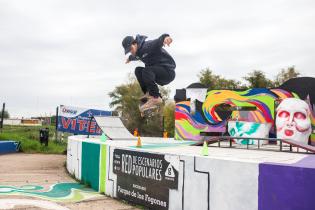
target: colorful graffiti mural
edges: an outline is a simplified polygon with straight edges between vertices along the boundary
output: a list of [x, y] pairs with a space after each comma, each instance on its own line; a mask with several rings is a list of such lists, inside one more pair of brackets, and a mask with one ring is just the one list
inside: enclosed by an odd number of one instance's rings
[[[190, 101], [193, 97], [188, 96], [186, 89], [177, 90], [175, 97], [176, 102], [175, 117], [175, 139], [180, 140], [201, 140], [200, 132], [219, 132], [223, 133], [227, 131], [227, 125], [229, 120], [243, 121], [263, 124], [270, 123], [270, 131], [268, 136], [272, 137], [276, 137], [275, 126], [276, 107], [283, 99], [290, 98], [301, 98], [302, 95], [304, 100], [307, 94], [312, 95], [312, 91], [308, 88], [301, 90], [297, 88], [297, 93], [287, 90], [291, 88], [283, 89], [281, 87], [273, 89], [261, 88], [256, 88], [245, 90], [209, 90], [204, 97], [204, 100], [200, 101], [200, 97], [201, 93], [204, 88], [200, 88], [200, 93], [197, 100]], [[315, 127], [314, 110], [312, 110], [311, 117], [312, 126]], [[314, 80], [314, 78], [307, 78], [308, 83]], [[298, 81], [294, 82], [294, 86], [301, 80], [293, 79]], [[198, 88], [195, 88], [194, 93], [198, 92]], [[309, 106], [313, 105], [311, 100]], [[192, 106], [195, 110], [192, 112]], [[242, 109], [243, 107], [249, 110]]]
[[[218, 90], [213, 90], [208, 92], [206, 99], [202, 107], [203, 112], [206, 118], [210, 123], [215, 124], [224, 121], [221, 117], [217, 114], [216, 109], [219, 105], [224, 104], [228, 105], [232, 107], [254, 107], [257, 109], [254, 111], [233, 111], [231, 115], [232, 119], [238, 118], [240, 120], [245, 120], [251, 122], [257, 122], [262, 123], [273, 122], [274, 114], [275, 100], [279, 100], [284, 99], [280, 97], [294, 97], [294, 95], [288, 92], [276, 90], [275, 91], [267, 89], [261, 88], [257, 88], [244, 91]], [[280, 95], [275, 94], [278, 92], [284, 93]]]
[[194, 114], [190, 114], [190, 101], [184, 101], [176, 104], [175, 117], [175, 139], [183, 139], [196, 140], [200, 140], [200, 132], [224, 132], [225, 130], [225, 123], [223, 122], [215, 124], [211, 124], [207, 123], [206, 119], [204, 119], [202, 112], [197, 109], [195, 113]]
[[49, 190], [46, 192], [44, 187], [39, 185], [26, 185], [19, 187], [12, 186], [0, 185], [0, 195], [20, 195], [34, 197], [52, 201], [64, 202], [68, 202], [72, 201], [76, 202], [94, 197], [101, 196], [96, 191], [84, 185], [77, 183], [58, 183], [49, 187]]
[[[202, 103], [201, 108], [197, 106], [195, 114], [190, 114], [190, 101], [183, 101], [176, 103], [175, 122], [175, 138], [179, 139], [201, 140], [200, 132], [226, 132], [227, 119], [236, 119], [243, 121], [262, 123], [273, 123], [275, 114], [275, 104], [276, 100], [280, 100], [289, 97], [297, 97], [294, 93], [290, 93], [286, 91], [277, 89], [271, 90], [262, 88], [252, 89], [244, 91], [220, 90], [212, 90], [207, 93], [204, 103]], [[254, 107], [256, 111], [232, 111], [228, 117], [227, 114], [221, 114], [217, 109], [222, 105], [229, 107]]]

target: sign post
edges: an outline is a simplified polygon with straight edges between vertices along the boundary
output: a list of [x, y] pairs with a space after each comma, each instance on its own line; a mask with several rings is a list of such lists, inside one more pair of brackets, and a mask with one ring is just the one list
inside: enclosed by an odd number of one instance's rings
[[0, 128], [1, 132], [2, 132], [4, 120], [5, 104], [6, 103], [3, 103], [2, 113], [1, 114], [1, 118], [0, 127], [1, 129]]
[[55, 124], [55, 141], [59, 140], [58, 139], [58, 117], [59, 107], [56, 107], [56, 111]]

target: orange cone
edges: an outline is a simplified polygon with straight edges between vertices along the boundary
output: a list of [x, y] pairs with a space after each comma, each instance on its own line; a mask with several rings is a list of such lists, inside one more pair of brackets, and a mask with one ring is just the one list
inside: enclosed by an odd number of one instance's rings
[[137, 137], [138, 135], [138, 131], [137, 127], [134, 131], [134, 136]]
[[164, 131], [163, 134], [163, 138], [168, 138], [168, 134], [167, 131]]
[[140, 147], [141, 149], [142, 145], [140, 136], [138, 136], [138, 137], [137, 143], [136, 147]]

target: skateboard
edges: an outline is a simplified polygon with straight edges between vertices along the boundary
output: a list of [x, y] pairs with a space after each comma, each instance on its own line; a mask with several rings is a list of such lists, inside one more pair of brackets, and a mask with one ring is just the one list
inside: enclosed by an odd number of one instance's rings
[[139, 108], [140, 114], [142, 118], [147, 118], [148, 116], [148, 118], [152, 117], [156, 115], [160, 112], [161, 108], [160, 110], [161, 105], [159, 105], [153, 106], [145, 110], [141, 110], [141, 106], [145, 104], [147, 102], [148, 98], [142, 98], [140, 99]]

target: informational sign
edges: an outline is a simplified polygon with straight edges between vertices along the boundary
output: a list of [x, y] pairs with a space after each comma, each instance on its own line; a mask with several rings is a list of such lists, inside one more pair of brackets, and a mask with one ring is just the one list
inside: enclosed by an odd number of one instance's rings
[[179, 157], [180, 156], [172, 155], [165, 155], [140, 152], [128, 150], [114, 149], [113, 167], [113, 171], [117, 176], [117, 197], [149, 207], [151, 209], [168, 209], [169, 203], [169, 189], [178, 189]]
[[93, 120], [93, 116], [111, 116], [112, 112], [111, 111], [107, 111], [83, 108], [68, 106], [61, 105], [59, 108], [58, 115], [58, 125], [57, 130], [63, 132], [67, 132], [76, 134], [87, 135], [90, 133], [92, 135], [99, 135], [101, 134], [101, 130], [94, 119]]

